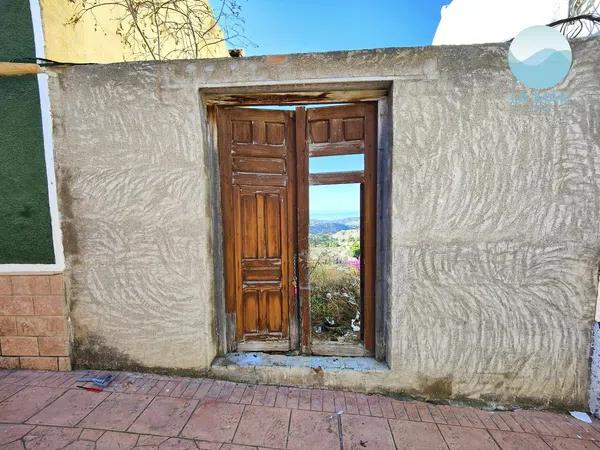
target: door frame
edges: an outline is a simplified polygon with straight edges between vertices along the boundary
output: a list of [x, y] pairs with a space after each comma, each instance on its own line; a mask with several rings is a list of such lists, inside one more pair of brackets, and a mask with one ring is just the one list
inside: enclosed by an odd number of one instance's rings
[[[377, 160], [377, 105], [372, 102], [346, 104], [357, 116], [364, 113], [364, 148], [338, 147], [334, 144], [328, 144], [327, 149], [311, 149], [307, 136], [308, 115], [328, 117], [329, 107], [309, 110], [302, 106], [296, 108], [296, 145], [298, 181], [297, 191], [298, 275], [301, 333], [301, 349], [303, 354], [312, 354], [338, 356], [370, 356], [375, 354], [376, 295], [375, 297], [376, 252]], [[361, 286], [361, 326], [362, 348], [358, 345], [338, 344], [334, 342], [313, 344], [312, 339], [312, 326], [310, 314], [310, 285], [308, 263], [309, 239], [309, 185], [348, 184], [360, 183], [360, 214], [361, 266], [360, 270]], [[328, 173], [309, 175], [309, 157], [364, 154], [364, 167], [362, 171], [354, 172]], [[337, 105], [330, 108], [340, 108], [346, 105]], [[354, 104], [358, 108], [350, 108]]]
[[[304, 105], [328, 103], [352, 103], [373, 102], [377, 104], [377, 137], [376, 141], [377, 179], [377, 200], [376, 239], [378, 251], [376, 255], [377, 273], [375, 279], [375, 316], [374, 357], [381, 361], [387, 360], [387, 325], [389, 317], [389, 307], [391, 247], [390, 221], [391, 201], [391, 147], [392, 139], [391, 94], [392, 82], [385, 79], [364, 81], [339, 81], [309, 84], [268, 85], [208, 86], [199, 89], [200, 115], [204, 136], [203, 143], [209, 151], [206, 155], [207, 168], [217, 175], [220, 169], [218, 145], [217, 110], [224, 106]], [[215, 284], [212, 292], [215, 299], [215, 339], [219, 356], [236, 350], [235, 337], [235, 320], [225, 310], [225, 297], [223, 239], [220, 176], [211, 177], [211, 225], [214, 230], [213, 247]], [[299, 346], [299, 332], [297, 338]]]

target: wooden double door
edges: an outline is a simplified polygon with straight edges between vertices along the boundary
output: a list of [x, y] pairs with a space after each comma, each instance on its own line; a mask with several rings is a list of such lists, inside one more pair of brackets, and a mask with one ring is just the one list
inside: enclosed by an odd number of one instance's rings
[[[229, 338], [235, 340], [227, 347], [241, 351], [282, 351], [298, 350], [311, 354], [309, 254], [308, 249], [309, 221], [309, 184], [361, 183], [361, 287], [362, 341], [367, 355], [374, 347], [375, 295], [375, 243], [376, 105], [368, 103], [308, 109], [300, 106], [294, 110], [235, 107], [217, 108], [217, 118], [223, 234], [226, 312], [229, 325], [236, 333], [228, 332]], [[341, 155], [362, 153], [365, 159], [364, 170], [359, 172], [309, 174], [309, 159], [313, 157]]]

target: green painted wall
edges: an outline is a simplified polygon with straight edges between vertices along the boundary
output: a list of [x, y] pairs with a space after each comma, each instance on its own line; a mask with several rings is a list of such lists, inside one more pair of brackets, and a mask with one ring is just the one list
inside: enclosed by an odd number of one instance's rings
[[[44, 156], [42, 128], [37, 80], [35, 76], [24, 77], [0, 77], [0, 264], [13, 263], [54, 263]], [[34, 38], [28, 0], [0, 0], [0, 61], [35, 56]]]

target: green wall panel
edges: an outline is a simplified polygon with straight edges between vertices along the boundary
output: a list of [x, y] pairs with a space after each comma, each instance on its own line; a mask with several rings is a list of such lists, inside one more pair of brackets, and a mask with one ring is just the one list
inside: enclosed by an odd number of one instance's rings
[[[37, 79], [34, 75], [24, 77], [0, 77], [0, 264], [36, 263], [45, 264], [54, 262], [45, 165], [42, 128]], [[35, 57], [34, 39], [28, 0], [0, 0], [0, 62], [18, 58]]]

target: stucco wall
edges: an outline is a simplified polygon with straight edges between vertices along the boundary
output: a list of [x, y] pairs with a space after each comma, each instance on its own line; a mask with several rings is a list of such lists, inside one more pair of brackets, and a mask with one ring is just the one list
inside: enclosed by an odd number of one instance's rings
[[429, 393], [434, 396], [579, 405], [585, 402], [588, 383], [588, 363], [599, 259], [600, 117], [600, 39], [574, 43], [574, 68], [559, 89], [571, 95], [568, 104], [541, 109], [511, 105], [510, 96], [518, 86], [506, 64], [507, 45], [384, 50], [253, 58], [73, 67], [60, 71], [51, 84], [61, 207], [70, 282], [69, 291], [76, 342], [75, 364], [124, 366], [132, 365], [206, 369], [216, 352], [212, 242], [215, 236], [210, 205], [217, 195], [208, 180], [217, 176], [210, 147], [206, 143], [206, 128], [199, 88], [381, 80], [393, 81], [391, 208], [391, 262], [388, 328], [388, 370], [371, 377], [347, 374], [330, 381], [372, 389]]
[[575, 45], [573, 70], [559, 89], [571, 96], [568, 104], [536, 110], [526, 105], [514, 106], [508, 100], [515, 85], [511, 73], [504, 69], [504, 51], [490, 51], [477, 55], [474, 49], [458, 50], [456, 61], [439, 60], [440, 81], [394, 84], [394, 113], [392, 275], [391, 297], [398, 307], [392, 308], [390, 357], [403, 380], [400, 384], [444, 382], [453, 393], [493, 397], [497, 391], [520, 402], [540, 398], [560, 404], [585, 403], [588, 376], [590, 341], [594, 313], [600, 253], [599, 231], [600, 143], [600, 61], [590, 49], [599, 47], [598, 41]]
[[172, 90], [167, 94], [159, 88], [160, 76], [149, 66], [137, 67], [133, 76], [113, 77], [113, 68], [105, 66], [85, 73], [75, 69], [69, 71], [52, 90], [60, 208], [70, 286], [69, 294], [77, 364], [99, 367], [119, 367], [152, 366], [200, 369], [209, 365], [215, 353], [212, 262], [210, 250], [212, 237], [209, 222], [208, 174], [202, 142], [202, 124], [196, 92]]

